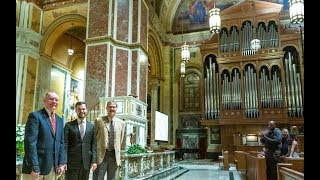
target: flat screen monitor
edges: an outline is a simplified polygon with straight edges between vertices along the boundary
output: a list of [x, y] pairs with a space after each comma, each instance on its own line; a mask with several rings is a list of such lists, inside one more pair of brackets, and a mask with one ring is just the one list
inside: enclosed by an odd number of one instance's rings
[[158, 111], [156, 111], [155, 116], [155, 141], [168, 141], [168, 115], [165, 114]]

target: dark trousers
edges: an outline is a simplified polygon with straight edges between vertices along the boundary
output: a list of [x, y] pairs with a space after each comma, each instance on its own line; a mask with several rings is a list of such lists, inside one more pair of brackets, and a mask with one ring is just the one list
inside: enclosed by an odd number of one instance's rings
[[265, 154], [266, 162], [266, 168], [267, 168], [266, 172], [267, 176], [267, 180], [277, 180], [277, 163], [279, 162], [280, 158], [281, 151], [279, 150], [267, 150]]
[[109, 151], [107, 149], [103, 160], [97, 167], [93, 174], [93, 180], [104, 180], [105, 173], [107, 172], [107, 180], [115, 180], [116, 176], [116, 172], [118, 168], [118, 166], [116, 162], [115, 154], [115, 150]]
[[68, 167], [68, 168], [65, 174], [65, 179], [68, 180], [88, 180], [89, 178], [89, 176], [90, 170], [87, 170], [82, 167], [80, 168], [73, 169]]

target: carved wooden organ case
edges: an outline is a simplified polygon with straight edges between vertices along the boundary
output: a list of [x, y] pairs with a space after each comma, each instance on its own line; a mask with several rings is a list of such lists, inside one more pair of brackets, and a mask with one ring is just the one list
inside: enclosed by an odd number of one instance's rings
[[[303, 51], [302, 26], [295, 29], [285, 29], [279, 17], [282, 6], [277, 4], [264, 2], [255, 2], [244, 1], [244, 2], [233, 6], [221, 12], [222, 26], [221, 30], [219, 34], [214, 34], [210, 42], [201, 46], [201, 51], [203, 59], [204, 77], [203, 76], [204, 92], [203, 118], [200, 125], [257, 124], [266, 124], [267, 121], [274, 120], [278, 123], [285, 124], [303, 124], [304, 120], [303, 116], [304, 112], [304, 82]], [[260, 40], [261, 44], [261, 48], [255, 52], [250, 46], [250, 42], [256, 38]]]

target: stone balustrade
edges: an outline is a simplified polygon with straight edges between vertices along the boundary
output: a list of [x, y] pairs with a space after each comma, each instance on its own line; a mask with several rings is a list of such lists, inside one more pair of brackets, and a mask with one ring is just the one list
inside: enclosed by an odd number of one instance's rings
[[175, 160], [175, 152], [173, 151], [167, 151], [163, 152], [153, 152], [149, 153], [133, 154], [123, 154], [122, 157], [122, 164], [119, 170], [119, 175], [120, 179], [133, 179], [137, 178], [142, 179], [156, 175], [166, 171], [170, 171], [173, 167]]

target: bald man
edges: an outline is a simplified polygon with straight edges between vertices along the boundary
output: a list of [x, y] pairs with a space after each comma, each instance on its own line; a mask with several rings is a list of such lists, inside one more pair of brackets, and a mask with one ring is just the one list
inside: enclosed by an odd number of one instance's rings
[[44, 179], [49, 180], [54, 180], [56, 179], [65, 172], [67, 160], [66, 155], [64, 143], [64, 137], [63, 120], [55, 111], [59, 103], [59, 97], [57, 93], [53, 92], [48, 92], [45, 96], [43, 101], [44, 103], [44, 108], [34, 112], [30, 113], [26, 122], [24, 143], [25, 155], [23, 161], [22, 172], [22, 176], [24, 180]]
[[267, 180], [277, 180], [277, 163], [280, 162], [281, 147], [282, 133], [280, 129], [276, 128], [276, 124], [275, 121], [269, 121], [268, 126], [268, 131], [264, 134], [259, 134], [260, 138], [261, 136], [261, 141], [265, 146], [266, 151], [265, 154], [267, 170], [266, 169], [267, 176]]

